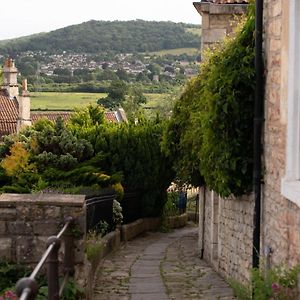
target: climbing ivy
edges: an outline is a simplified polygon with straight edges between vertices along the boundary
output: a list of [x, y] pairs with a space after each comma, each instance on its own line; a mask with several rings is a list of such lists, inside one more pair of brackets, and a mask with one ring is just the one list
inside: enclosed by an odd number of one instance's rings
[[174, 158], [174, 168], [178, 176], [191, 183], [194, 173], [198, 175], [198, 186], [202, 183], [200, 174], [202, 175], [207, 186], [214, 190], [222, 196], [226, 197], [232, 194], [237, 196], [251, 191], [253, 129], [253, 111], [255, 80], [254, 55], [254, 11], [252, 5], [248, 14], [240, 27], [235, 37], [226, 39], [223, 44], [205, 53], [205, 61], [201, 64], [199, 75], [188, 84], [185, 91], [175, 106], [174, 113], [166, 132], [163, 145], [169, 155]]

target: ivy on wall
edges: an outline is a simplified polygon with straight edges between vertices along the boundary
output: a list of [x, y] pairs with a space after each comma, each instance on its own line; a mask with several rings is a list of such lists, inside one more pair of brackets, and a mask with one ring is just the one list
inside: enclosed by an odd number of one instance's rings
[[163, 145], [168, 155], [174, 159], [174, 169], [179, 178], [195, 185], [193, 181], [194, 176], [197, 172], [198, 185], [202, 184], [200, 173], [202, 175], [207, 186], [225, 198], [232, 194], [236, 196], [251, 192], [252, 180], [253, 134], [253, 117], [255, 78], [254, 55], [254, 28], [255, 24], [254, 7], [251, 6], [248, 14], [234, 38], [227, 38], [223, 44], [211, 50], [205, 54], [205, 61], [201, 64], [199, 75], [188, 84], [185, 91], [175, 106], [174, 113], [164, 137]]

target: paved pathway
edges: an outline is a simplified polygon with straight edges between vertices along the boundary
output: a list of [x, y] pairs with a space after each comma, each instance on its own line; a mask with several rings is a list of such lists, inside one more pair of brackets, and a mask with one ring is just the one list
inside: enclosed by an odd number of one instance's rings
[[199, 259], [197, 252], [197, 227], [189, 226], [170, 233], [149, 232], [125, 244], [117, 251], [106, 258], [97, 273], [96, 285], [94, 297], [95, 300], [157, 300], [174, 299], [178, 300], [201, 299], [212, 300], [217, 299], [228, 300], [234, 299], [232, 290], [223, 279], [216, 274], [208, 265], [205, 261]]

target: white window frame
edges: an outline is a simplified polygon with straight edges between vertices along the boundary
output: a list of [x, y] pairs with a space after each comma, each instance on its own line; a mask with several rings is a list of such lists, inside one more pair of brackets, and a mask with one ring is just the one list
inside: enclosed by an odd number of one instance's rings
[[295, 203], [300, 207], [300, 102], [300, 54], [300, 5], [299, 0], [290, 0], [289, 15], [289, 36], [288, 81], [288, 108], [287, 131], [286, 162], [286, 172], [281, 184], [281, 194], [288, 199]]

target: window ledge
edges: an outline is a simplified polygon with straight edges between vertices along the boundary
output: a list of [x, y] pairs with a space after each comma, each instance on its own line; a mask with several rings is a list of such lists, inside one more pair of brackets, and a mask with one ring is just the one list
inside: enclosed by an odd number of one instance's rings
[[282, 179], [281, 188], [281, 193], [284, 197], [288, 199], [294, 203], [299, 207], [300, 207], [300, 180], [296, 180], [292, 181], [284, 178]]

